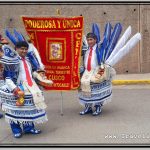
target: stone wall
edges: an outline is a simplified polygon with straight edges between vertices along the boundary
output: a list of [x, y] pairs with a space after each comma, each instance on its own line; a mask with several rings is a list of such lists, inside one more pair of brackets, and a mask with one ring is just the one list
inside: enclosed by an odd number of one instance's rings
[[0, 12], [1, 16], [0, 21], [0, 33], [4, 34], [4, 29], [7, 28], [11, 31], [15, 28], [19, 31], [21, 31], [25, 36], [26, 34], [21, 18], [22, 14], [24, 16], [28, 15], [33, 16], [57, 16], [57, 9], [59, 9], [62, 16], [78, 16], [82, 14], [84, 17], [84, 32], [85, 34], [91, 30], [92, 23], [96, 23], [100, 25], [101, 38], [103, 37], [104, 27], [107, 22], [110, 22], [114, 26], [118, 22], [122, 23], [123, 29], [122, 34], [130, 24], [132, 28], [132, 35], [138, 32], [141, 32], [142, 36], [141, 42], [135, 46], [133, 50], [120, 61], [115, 67], [118, 73], [143, 73], [150, 72], [150, 40], [149, 36], [150, 24], [150, 5], [141, 5], [137, 4], [118, 4], [120, 5], [112, 4], [94, 4], [66, 5], [54, 5], [48, 4], [42, 5], [38, 4], [34, 5], [30, 4], [12, 5], [0, 5]]

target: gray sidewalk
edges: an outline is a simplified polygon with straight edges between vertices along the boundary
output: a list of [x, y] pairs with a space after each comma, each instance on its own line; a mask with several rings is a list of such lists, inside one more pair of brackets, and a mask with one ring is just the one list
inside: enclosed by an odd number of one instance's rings
[[[0, 119], [0, 146], [3, 145], [9, 146], [10, 145], [36, 145], [40, 144], [49, 145], [66, 145], [73, 144], [77, 145], [88, 144], [98, 145], [121, 144], [150, 144], [150, 133], [149, 129], [150, 123], [149, 119], [150, 109], [150, 84], [145, 85], [129, 85], [113, 86], [113, 94], [112, 101], [106, 105], [104, 105], [102, 109], [102, 113], [100, 116], [94, 117], [91, 115], [80, 116], [79, 113], [83, 108], [79, 103], [78, 98], [78, 90], [62, 92], [63, 100], [62, 102], [61, 91], [54, 91], [44, 92], [46, 102], [48, 106], [47, 111], [48, 118], [48, 122], [43, 124], [36, 124], [37, 128], [41, 129], [42, 133], [39, 135], [23, 135], [23, 137], [19, 139], [13, 138], [9, 125], [5, 122], [5, 118]], [[114, 80], [149, 80], [150, 73], [146, 74], [139, 74], [121, 75], [117, 75]], [[61, 115], [61, 108], [63, 108], [63, 115]]]
[[141, 74], [117, 74], [112, 82], [114, 85], [121, 85], [136, 84], [150, 84], [150, 73], [145, 73]]
[[42, 133], [39, 135], [23, 135], [23, 137], [19, 139], [13, 138], [9, 125], [6, 123], [4, 118], [0, 120], [0, 145], [10, 145], [14, 146], [15, 144], [24, 145], [36, 145], [40, 144], [45, 145], [67, 145], [71, 144], [80, 145], [84, 144], [86, 145], [91, 144], [95, 145], [124, 144], [150, 144], [150, 133], [149, 129], [150, 123], [149, 119], [150, 109], [149, 110], [150, 102], [150, 95], [149, 93], [150, 89], [150, 85], [126, 85], [124, 86], [113, 86], [113, 97], [111, 102], [103, 106], [102, 110], [102, 114], [100, 116], [94, 117], [91, 114], [83, 116], [80, 116], [79, 113], [83, 108], [79, 103], [78, 98], [77, 91], [63, 92], [63, 116], [61, 116], [61, 92], [59, 91], [53, 92], [55, 91], [46, 92], [44, 93], [47, 105], [48, 105], [47, 112], [48, 118], [48, 122], [43, 124], [36, 125], [36, 127], [42, 130]]
[[150, 80], [150, 73], [145, 73], [141, 74], [117, 74], [115, 78], [115, 80]]

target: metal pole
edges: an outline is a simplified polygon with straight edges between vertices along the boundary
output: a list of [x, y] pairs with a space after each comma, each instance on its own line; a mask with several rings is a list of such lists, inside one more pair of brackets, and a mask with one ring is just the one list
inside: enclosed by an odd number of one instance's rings
[[[61, 90], [61, 116], [63, 116], [63, 95]], [[56, 11], [58, 16], [60, 16], [60, 10], [58, 8]]]
[[61, 116], [63, 116], [63, 95], [61, 90]]

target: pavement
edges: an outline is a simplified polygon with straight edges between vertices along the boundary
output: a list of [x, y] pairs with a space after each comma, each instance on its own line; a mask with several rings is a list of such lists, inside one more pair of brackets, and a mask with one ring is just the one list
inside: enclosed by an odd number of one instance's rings
[[38, 124], [35, 126], [43, 131], [40, 135], [23, 135], [23, 137], [19, 139], [15, 139], [12, 134], [9, 125], [5, 121], [4, 117], [0, 119], [0, 146], [42, 146], [73, 146], [83, 145], [93, 146], [91, 145], [97, 146], [122, 145], [150, 145], [150, 129], [149, 131], [150, 123], [149, 119], [150, 109], [149, 110], [150, 102], [150, 93], [149, 95], [150, 87], [150, 72], [145, 74], [133, 74], [117, 75], [113, 81], [114, 84], [118, 84], [113, 86], [113, 95], [111, 103], [108, 103], [108, 105], [104, 105], [102, 109], [102, 113], [100, 116], [94, 117], [91, 115], [80, 116], [79, 113], [83, 108], [79, 103], [78, 98], [78, 90], [70, 91], [50, 91], [44, 92], [45, 99], [47, 106], [48, 106], [46, 110], [48, 117], [48, 122], [43, 124]]
[[[150, 102], [150, 95], [149, 93], [150, 89], [150, 85], [121, 85], [119, 86], [113, 86], [113, 96], [111, 102], [103, 106], [101, 115], [95, 117], [90, 114], [84, 116], [80, 116], [79, 113], [83, 108], [79, 103], [78, 98], [78, 91], [63, 91], [62, 93], [59, 91], [54, 91], [44, 92], [46, 104], [48, 106], [46, 110], [48, 118], [48, 122], [41, 124], [36, 124], [36, 128], [41, 129], [42, 133], [38, 135], [31, 135], [25, 134], [19, 139], [14, 138], [11, 132], [10, 126], [5, 122], [5, 118], [0, 119], [0, 146], [42, 146], [81, 146], [102, 146], [104, 145], [109, 146], [118, 145], [116, 146], [122, 145], [126, 146], [131, 145], [150, 145], [150, 129], [149, 131], [150, 123], [149, 119], [150, 109], [149, 110]], [[63, 104], [62, 101], [62, 96], [63, 98]]]
[[117, 74], [112, 82], [114, 86], [115, 85], [123, 85], [138, 84], [150, 84], [150, 73], [145, 73], [143, 74]]

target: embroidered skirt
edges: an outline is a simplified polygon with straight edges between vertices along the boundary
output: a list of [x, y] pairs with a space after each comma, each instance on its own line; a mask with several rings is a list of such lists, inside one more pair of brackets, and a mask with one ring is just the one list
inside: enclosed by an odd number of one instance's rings
[[14, 122], [18, 122], [22, 124], [33, 122], [34, 123], [42, 123], [48, 120], [47, 117], [45, 110], [41, 109], [40, 110], [36, 109], [36, 108], [33, 102], [33, 98], [31, 94], [26, 94], [24, 98], [25, 100], [24, 105], [22, 106], [16, 106], [16, 103], [17, 97], [13, 95], [7, 86], [8, 85], [3, 84], [3, 86], [1, 83], [0, 90], [0, 100], [2, 104], [2, 110], [5, 111], [5, 118], [7, 122], [11, 123], [12, 121]]
[[90, 83], [91, 90], [90, 94], [89, 92], [88, 94], [80, 90], [79, 93], [79, 99], [81, 104], [83, 104], [92, 103], [90, 104], [100, 103], [104, 104], [110, 101], [111, 101], [112, 93], [112, 85], [111, 81], [104, 81], [100, 83]]

